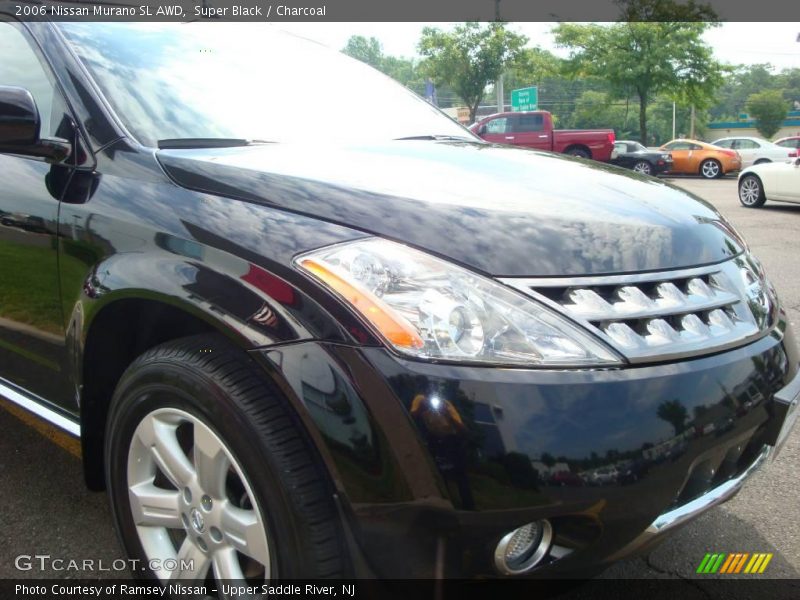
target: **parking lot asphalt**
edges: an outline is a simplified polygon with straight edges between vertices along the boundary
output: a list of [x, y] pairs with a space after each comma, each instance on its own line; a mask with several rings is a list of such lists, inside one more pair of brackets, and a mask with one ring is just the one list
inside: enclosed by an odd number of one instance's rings
[[[15, 568], [16, 556], [42, 554], [71, 559], [102, 559], [106, 565], [123, 556], [111, 525], [110, 513], [105, 494], [91, 493], [84, 488], [79, 459], [6, 411], [0, 410], [0, 501], [4, 544], [0, 545], [0, 578], [41, 577], [118, 577], [126, 574], [109, 571], [92, 573], [20, 571]], [[710, 511], [676, 533], [648, 555], [614, 564], [601, 577], [606, 578], [651, 578], [684, 580], [682, 585], [709, 598], [720, 597], [707, 575], [697, 576], [695, 571], [706, 552], [774, 552], [767, 574], [773, 578], [800, 578], [800, 502], [797, 497], [800, 480], [800, 431], [794, 430], [779, 457], [753, 476], [741, 493], [729, 502]], [[768, 202], [762, 209], [746, 209], [738, 203], [735, 177], [710, 181], [690, 178], [668, 179], [716, 206], [748, 240], [776, 287], [797, 332], [800, 326], [800, 206]], [[579, 589], [559, 597], [580, 597]], [[729, 587], [725, 598], [731, 598]]]

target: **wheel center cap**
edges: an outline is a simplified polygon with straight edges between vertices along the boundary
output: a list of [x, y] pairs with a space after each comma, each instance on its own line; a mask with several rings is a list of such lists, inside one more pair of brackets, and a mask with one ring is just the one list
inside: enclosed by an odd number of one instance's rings
[[190, 514], [191, 520], [191, 524], [194, 530], [198, 533], [202, 533], [205, 528], [205, 524], [203, 516], [197, 508], [193, 508]]

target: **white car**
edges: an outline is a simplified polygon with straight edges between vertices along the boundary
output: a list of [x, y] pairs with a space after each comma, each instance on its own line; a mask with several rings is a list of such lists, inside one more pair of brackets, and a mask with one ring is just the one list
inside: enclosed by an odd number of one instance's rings
[[739, 136], [741, 137], [727, 137], [711, 142], [716, 146], [737, 151], [741, 157], [743, 168], [756, 164], [766, 163], [770, 162], [787, 161], [792, 155], [791, 149], [785, 148], [763, 139], [754, 137]]
[[761, 207], [768, 200], [794, 202], [800, 203], [800, 157], [792, 161], [764, 163], [752, 166], [741, 172], [738, 179], [739, 199], [743, 206], [750, 208]]

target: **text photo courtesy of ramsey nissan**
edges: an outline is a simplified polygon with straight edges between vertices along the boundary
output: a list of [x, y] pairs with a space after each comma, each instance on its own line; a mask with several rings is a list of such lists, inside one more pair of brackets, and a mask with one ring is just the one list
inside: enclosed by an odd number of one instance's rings
[[316, 6], [262, 2], [1, 2], [0, 7], [0, 409], [0, 512], [7, 542], [0, 552], [0, 597], [19, 598], [334, 598], [584, 597], [795, 598], [800, 594], [800, 439], [793, 428], [800, 412], [800, 351], [794, 334], [800, 314], [800, 25], [767, 1], [771, 22], [747, 21], [737, 4], [618, 0], [603, 8], [567, 2], [561, 17], [515, 0], [382, 7], [363, 0]]

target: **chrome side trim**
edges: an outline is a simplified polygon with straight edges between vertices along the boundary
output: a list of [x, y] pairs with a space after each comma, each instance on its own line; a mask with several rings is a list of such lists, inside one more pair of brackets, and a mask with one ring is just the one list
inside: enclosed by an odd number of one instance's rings
[[39, 401], [17, 389], [8, 385], [2, 380], [0, 380], [0, 397], [1, 397], [46, 421], [64, 431], [76, 437], [80, 437], [80, 424], [76, 421], [46, 406], [43, 401]]
[[728, 500], [736, 494], [751, 475], [766, 462], [772, 450], [772, 446], [764, 446], [761, 452], [750, 466], [736, 477], [719, 485], [698, 498], [659, 516], [646, 530], [646, 534], [655, 535], [665, 532], [686, 522], [698, 516], [707, 510]]
[[631, 555], [640, 551], [663, 534], [699, 516], [706, 511], [729, 500], [740, 491], [747, 479], [766, 462], [773, 451], [771, 446], [765, 445], [761, 452], [750, 466], [738, 476], [710, 490], [700, 497], [672, 510], [662, 514], [643, 532], [632, 541], [609, 558], [610, 561], [617, 560]]

